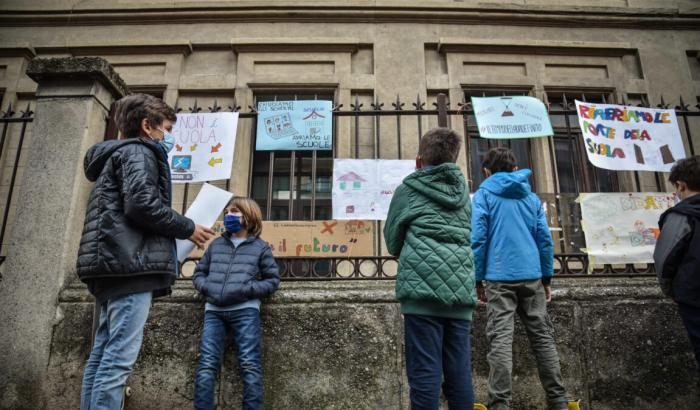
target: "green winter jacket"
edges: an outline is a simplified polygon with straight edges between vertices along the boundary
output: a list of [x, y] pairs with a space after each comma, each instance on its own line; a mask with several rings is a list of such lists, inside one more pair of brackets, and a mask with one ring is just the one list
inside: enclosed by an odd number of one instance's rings
[[384, 229], [384, 235], [388, 251], [399, 258], [396, 285], [396, 295], [401, 303], [403, 313], [471, 320], [476, 300], [473, 257], [470, 245], [471, 227], [471, 207], [469, 193], [463, 174], [455, 163], [445, 163], [438, 166], [421, 169], [406, 177], [403, 182], [396, 190], [392, 199]]

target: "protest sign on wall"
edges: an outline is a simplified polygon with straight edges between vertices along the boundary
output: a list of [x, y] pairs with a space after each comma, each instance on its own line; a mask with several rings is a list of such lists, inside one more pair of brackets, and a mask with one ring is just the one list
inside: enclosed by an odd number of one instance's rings
[[675, 161], [686, 157], [675, 113], [673, 109], [658, 109], [608, 104], [598, 104], [575, 101], [586, 152], [591, 163], [597, 167], [612, 170], [639, 170], [669, 172]]
[[304, 101], [271, 101], [258, 103], [258, 115], [256, 141], [256, 150], [332, 150], [332, 101], [309, 100]]
[[261, 238], [269, 243], [275, 257], [342, 257], [373, 256], [374, 235], [373, 222], [356, 220], [344, 221], [329, 220], [331, 221], [264, 221]]
[[230, 179], [234, 153], [238, 119], [239, 113], [223, 112], [221, 113], [199, 113], [177, 114], [177, 121], [174, 126], [172, 133], [175, 139], [175, 146], [169, 154], [169, 161], [173, 183], [187, 183]]
[[585, 234], [586, 248], [591, 264], [609, 264], [644, 263], [653, 263], [653, 253], [659, 233], [658, 222], [660, 215], [679, 200], [674, 193], [634, 193], [582, 193], [578, 199], [581, 205], [582, 225]]
[[407, 175], [415, 171], [415, 161], [409, 160], [338, 159], [334, 159], [332, 196], [333, 218], [345, 220], [350, 219], [385, 220], [394, 191]]
[[479, 133], [482, 138], [500, 139], [544, 137], [553, 135], [552, 128], [545, 105], [539, 100], [533, 97], [525, 96], [504, 96], [502, 97], [472, 97], [471, 99]]
[[[329, 221], [263, 221], [263, 231], [260, 237], [269, 243], [275, 257], [347, 257], [374, 256], [374, 221], [358, 220], [331, 220]], [[218, 234], [204, 245], [204, 249], [193, 248], [190, 252], [188, 258], [198, 258], [202, 256], [211, 242], [226, 231], [221, 219], [212, 225], [212, 229]]]

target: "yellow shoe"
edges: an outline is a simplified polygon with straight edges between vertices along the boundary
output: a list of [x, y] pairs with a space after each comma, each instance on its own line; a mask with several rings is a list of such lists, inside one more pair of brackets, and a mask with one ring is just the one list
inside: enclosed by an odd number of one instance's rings
[[488, 410], [486, 406], [482, 404], [478, 403], [475, 403], [474, 406], [474, 410]]
[[582, 410], [581, 404], [581, 400], [576, 400], [578, 401], [569, 401], [568, 404], [568, 409], [571, 410]]

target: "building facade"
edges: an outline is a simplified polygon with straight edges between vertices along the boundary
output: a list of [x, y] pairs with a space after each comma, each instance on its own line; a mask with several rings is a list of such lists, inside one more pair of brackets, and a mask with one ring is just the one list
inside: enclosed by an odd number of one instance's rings
[[[0, 408], [73, 408], [77, 402], [81, 371], [89, 346], [93, 301], [73, 272], [89, 185], [82, 175], [82, 154], [92, 143], [116, 136], [106, 124], [111, 101], [124, 91], [105, 74], [98, 80], [64, 69], [59, 81], [37, 83], [25, 74], [33, 58], [97, 56], [107, 60], [132, 92], [152, 93], [183, 112], [236, 111], [240, 113], [232, 178], [214, 184], [258, 201], [267, 220], [330, 220], [333, 158], [413, 159], [420, 135], [443, 120], [465, 137], [458, 161], [474, 191], [482, 180], [480, 157], [495, 144], [511, 146], [520, 158], [519, 166], [533, 168], [533, 187], [546, 203], [559, 254], [582, 255], [584, 246], [576, 197], [581, 192], [668, 191], [667, 175], [648, 172], [612, 172], [594, 168], [587, 162], [572, 100], [676, 107], [687, 154], [695, 153], [700, 143], [700, 117], [692, 114], [700, 103], [700, 3], [696, 0], [568, 0], [294, 1], [134, 1], [7, 0], [0, 3], [0, 213], [3, 217], [0, 255], [9, 259], [0, 266], [3, 336], [0, 340]], [[263, 311], [269, 408], [405, 408], [408, 403], [401, 350], [400, 311], [393, 297], [391, 282], [289, 282]], [[671, 302], [663, 301], [652, 278], [568, 281], [552, 311], [571, 392], [602, 409], [627, 408], [628, 398], [669, 408], [684, 408], [673, 403], [695, 403], [686, 387], [693, 377], [689, 349]], [[139, 366], [130, 381], [137, 392], [130, 405], [136, 408], [187, 408], [190, 404], [201, 317], [200, 301], [186, 281], [177, 283], [173, 297], [154, 305]], [[332, 151], [255, 151], [255, 105], [263, 100], [330, 99], [335, 108]], [[549, 105], [554, 137], [494, 142], [479, 138], [468, 102], [472, 95], [533, 95]], [[516, 371], [521, 377], [516, 395], [524, 408], [541, 408], [545, 397], [533, 389], [538, 377], [521, 344], [516, 349]], [[481, 395], [487, 374], [482, 309], [475, 319], [475, 379]], [[226, 363], [220, 387], [221, 404], [235, 403], [240, 393], [234, 371]], [[176, 185], [174, 208], [185, 211], [199, 190], [199, 184]], [[371, 277], [389, 264], [385, 258], [363, 272]], [[380, 234], [376, 234], [373, 256], [386, 255]], [[36, 121], [29, 120], [38, 105]]]

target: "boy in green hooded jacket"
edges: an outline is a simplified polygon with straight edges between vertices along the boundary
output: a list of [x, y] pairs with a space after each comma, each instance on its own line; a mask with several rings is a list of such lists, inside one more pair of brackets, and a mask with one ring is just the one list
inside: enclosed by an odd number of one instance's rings
[[399, 258], [396, 285], [396, 295], [400, 302], [404, 317], [406, 365], [410, 391], [411, 408], [437, 410], [442, 382], [444, 375], [444, 393], [450, 409], [472, 409], [474, 405], [471, 365], [470, 329], [473, 310], [476, 303], [473, 257], [470, 245], [471, 227], [471, 208], [468, 188], [461, 169], [455, 164], [463, 137], [449, 128], [436, 128], [429, 131], [421, 138], [417, 160], [417, 170], [406, 178], [396, 190], [392, 199], [384, 229], [384, 235], [388, 251]]

